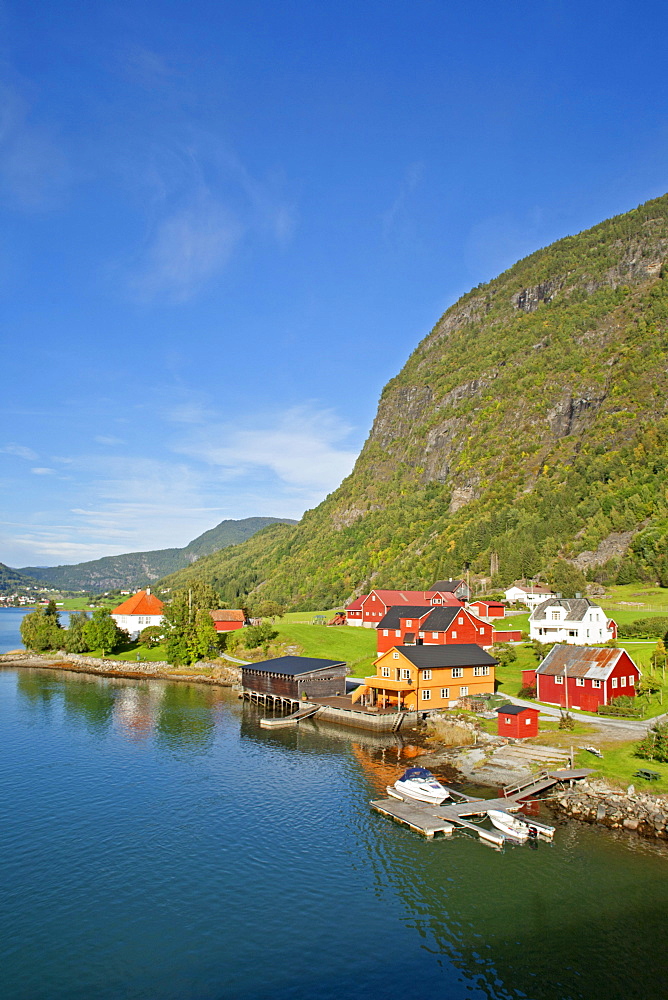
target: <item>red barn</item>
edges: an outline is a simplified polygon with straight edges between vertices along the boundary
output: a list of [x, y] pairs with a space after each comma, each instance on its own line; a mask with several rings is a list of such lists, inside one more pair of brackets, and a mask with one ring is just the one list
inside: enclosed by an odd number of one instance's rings
[[467, 605], [474, 613], [480, 617], [493, 618], [501, 618], [505, 617], [505, 612], [506, 608], [504, 604], [498, 601], [478, 600]]
[[377, 625], [377, 648], [379, 655], [397, 645], [438, 645], [472, 643], [481, 647], [492, 646], [492, 626], [478, 618], [460, 605], [433, 607], [426, 604], [409, 607], [391, 607]]
[[216, 632], [225, 632], [238, 629], [243, 627], [245, 620], [245, 615], [243, 610], [232, 610], [225, 609], [221, 610], [214, 610], [209, 612], [213, 620]]
[[494, 628], [492, 635], [493, 643], [522, 642], [522, 630], [505, 630], [501, 631]]
[[619, 649], [564, 645], [554, 646], [536, 671], [537, 699], [549, 704], [595, 712], [599, 704], [608, 704], [611, 699], [621, 696], [635, 696], [640, 671], [626, 651]]
[[513, 738], [528, 738], [538, 735], [538, 726], [539, 710], [529, 707], [509, 703], [496, 710], [498, 717], [498, 735]]
[[362, 624], [366, 627], [376, 627], [390, 608], [397, 607], [405, 608], [415, 606], [453, 606], [459, 608], [464, 606], [451, 592], [440, 591], [378, 590], [374, 590], [363, 598], [361, 605], [362, 611]]
[[368, 595], [364, 594], [356, 598], [346, 606], [345, 611], [348, 625], [362, 625], [362, 620], [363, 612], [362, 607], [364, 602]]

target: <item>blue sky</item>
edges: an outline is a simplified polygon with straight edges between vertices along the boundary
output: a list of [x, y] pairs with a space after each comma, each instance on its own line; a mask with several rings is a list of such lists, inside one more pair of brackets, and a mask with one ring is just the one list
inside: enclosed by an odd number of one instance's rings
[[0, 407], [0, 561], [15, 567], [73, 562], [121, 552], [181, 545], [224, 518], [266, 515], [300, 517], [348, 474], [370, 428], [381, 389], [449, 305], [471, 287], [494, 276], [522, 255], [668, 191], [668, 13], [663, 3], [389, 0], [344, 4], [300, 0], [123, 2], [95, 4], [35, 0], [0, 4], [0, 302], [3, 332]]

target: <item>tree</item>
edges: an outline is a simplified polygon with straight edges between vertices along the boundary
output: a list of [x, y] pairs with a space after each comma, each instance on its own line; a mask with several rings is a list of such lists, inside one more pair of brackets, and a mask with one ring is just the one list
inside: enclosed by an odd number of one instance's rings
[[275, 601], [265, 600], [253, 607], [251, 617], [269, 618], [273, 619], [277, 617], [282, 617], [285, 612], [285, 606]]
[[139, 642], [148, 648], [153, 648], [158, 645], [159, 645], [162, 640], [164, 630], [162, 626], [157, 625], [145, 627], [139, 635]]
[[246, 649], [254, 649], [263, 646], [267, 648], [269, 643], [278, 636], [278, 632], [275, 630], [270, 622], [263, 622], [256, 626], [250, 626], [244, 630], [244, 645]]
[[585, 595], [587, 584], [585, 576], [576, 566], [562, 559], [558, 559], [552, 565], [547, 575], [550, 584], [554, 592], [565, 598], [573, 598], [577, 594]]
[[212, 586], [196, 579], [189, 587], [176, 592], [164, 613], [165, 627], [165, 634], [167, 642], [167, 658], [171, 663], [188, 664], [218, 649], [218, 637], [209, 612], [219, 606], [219, 596]]
[[58, 614], [49, 613], [45, 607], [27, 615], [22, 619], [20, 627], [22, 640], [27, 649], [39, 652], [59, 648], [62, 642], [63, 632], [59, 622]]
[[128, 633], [118, 627], [107, 608], [96, 608], [91, 618], [84, 627], [84, 636], [90, 650], [100, 649], [103, 657], [116, 649], [123, 643], [129, 641]]
[[490, 651], [492, 656], [494, 656], [498, 661], [500, 666], [504, 667], [516, 661], [517, 657], [517, 651], [510, 643], [498, 643], [493, 645]]
[[82, 653], [88, 651], [89, 647], [85, 632], [89, 619], [87, 613], [83, 611], [78, 613], [71, 613], [70, 617], [69, 626], [64, 633], [64, 646], [67, 652], [76, 653]]

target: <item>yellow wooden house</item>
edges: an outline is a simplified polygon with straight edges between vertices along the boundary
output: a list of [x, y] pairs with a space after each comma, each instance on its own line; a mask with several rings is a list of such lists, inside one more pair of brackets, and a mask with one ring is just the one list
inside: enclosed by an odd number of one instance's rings
[[495, 667], [498, 661], [482, 648], [474, 644], [438, 645], [404, 645], [395, 647], [380, 655], [375, 662], [376, 674], [367, 678], [354, 694], [354, 700], [366, 706], [381, 709], [428, 710], [452, 707], [462, 698], [494, 693]]

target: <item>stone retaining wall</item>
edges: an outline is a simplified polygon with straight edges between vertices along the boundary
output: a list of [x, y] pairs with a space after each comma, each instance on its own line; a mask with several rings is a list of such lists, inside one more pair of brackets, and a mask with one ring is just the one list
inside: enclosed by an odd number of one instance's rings
[[632, 785], [627, 792], [616, 791], [602, 782], [594, 781], [558, 791], [552, 800], [552, 806], [572, 817], [583, 821], [636, 832], [643, 837], [668, 839], [668, 798], [635, 791]]

